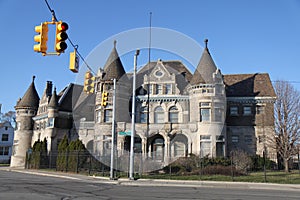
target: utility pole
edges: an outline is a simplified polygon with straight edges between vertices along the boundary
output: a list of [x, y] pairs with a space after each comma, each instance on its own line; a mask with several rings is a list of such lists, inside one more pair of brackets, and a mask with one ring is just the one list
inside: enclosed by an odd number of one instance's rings
[[134, 58], [134, 64], [133, 81], [132, 99], [132, 118], [131, 131], [131, 135], [130, 152], [130, 163], [129, 174], [129, 178], [130, 180], [134, 180], [134, 145], [135, 127], [135, 106], [136, 96], [135, 92], [136, 88], [136, 79], [137, 57], [139, 54], [139, 50], [136, 50], [136, 52]]
[[112, 130], [111, 135], [112, 133], [111, 144], [111, 154], [110, 171], [110, 179], [113, 180], [115, 179], [115, 175], [114, 171], [115, 165], [115, 159], [116, 147], [117, 143], [116, 141], [117, 139], [115, 134], [116, 132], [115, 130], [116, 126], [115, 121], [116, 103], [116, 79], [113, 79], [113, 105], [112, 122]]

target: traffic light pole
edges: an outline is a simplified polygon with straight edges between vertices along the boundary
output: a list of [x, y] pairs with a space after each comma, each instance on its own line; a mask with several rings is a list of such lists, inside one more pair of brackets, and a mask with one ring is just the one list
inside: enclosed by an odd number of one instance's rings
[[112, 130], [111, 135], [112, 133], [111, 144], [111, 154], [110, 171], [110, 179], [113, 180], [115, 179], [115, 175], [114, 171], [115, 167], [114, 163], [115, 159], [116, 147], [117, 142], [116, 141], [116, 137], [115, 132], [116, 134], [115, 127], [116, 129], [115, 121], [116, 103], [115, 104], [116, 100], [115, 101], [116, 97], [116, 79], [113, 79], [113, 105], [112, 122]]
[[136, 50], [136, 52], [134, 58], [134, 64], [133, 81], [132, 99], [132, 118], [131, 131], [131, 135], [130, 152], [130, 161], [129, 178], [130, 180], [134, 180], [134, 145], [135, 127], [135, 105], [136, 97], [135, 93], [136, 87], [136, 73], [137, 57], [139, 54], [139, 50]]

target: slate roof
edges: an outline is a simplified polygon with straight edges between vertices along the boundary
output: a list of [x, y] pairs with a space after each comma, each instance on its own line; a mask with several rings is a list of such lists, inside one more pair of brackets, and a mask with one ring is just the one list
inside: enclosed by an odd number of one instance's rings
[[56, 88], [54, 88], [54, 90], [48, 105], [48, 107], [55, 108], [59, 107], [58, 106], [58, 97], [56, 93]]
[[237, 74], [225, 75], [223, 76], [225, 85], [226, 85], [226, 96], [229, 97], [276, 97], [276, 95], [270, 79], [269, 74], [265, 73], [256, 73], [254, 74]]
[[[59, 110], [61, 111], [72, 112], [74, 118], [77, 120], [81, 118], [86, 118], [87, 121], [93, 121], [94, 119], [94, 113], [90, 106], [93, 105], [94, 108], [95, 102], [95, 94], [88, 95], [83, 92], [83, 86], [71, 83], [68, 87], [64, 88], [58, 95], [59, 101]], [[51, 98], [50, 102], [53, 99]]]
[[217, 68], [211, 56], [208, 48], [207, 45], [208, 40], [205, 40], [206, 46], [202, 54], [201, 58], [197, 67], [190, 82], [190, 84], [194, 85], [201, 84], [207, 84], [214, 83], [212, 74], [216, 72]]
[[117, 80], [118, 80], [126, 73], [124, 69], [123, 65], [119, 57], [116, 47], [116, 41], [114, 41], [114, 46], [104, 66], [104, 73], [105, 73], [102, 79], [105, 80], [111, 80], [115, 78]]
[[78, 85], [71, 83], [58, 94], [59, 100], [59, 106], [61, 111], [72, 112], [73, 109], [79, 97], [83, 91], [83, 86]]
[[29, 108], [37, 110], [39, 105], [39, 101], [40, 99], [38, 94], [36, 90], [34, 82], [35, 76], [33, 76], [32, 82], [28, 89], [27, 90], [22, 98], [18, 101], [16, 107], [15, 105], [15, 109], [25, 108]]

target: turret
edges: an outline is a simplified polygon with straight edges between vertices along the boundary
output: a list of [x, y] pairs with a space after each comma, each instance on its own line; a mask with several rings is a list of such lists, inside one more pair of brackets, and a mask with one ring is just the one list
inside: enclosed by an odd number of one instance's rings
[[33, 121], [32, 117], [36, 115], [38, 109], [39, 103], [39, 96], [36, 90], [34, 82], [36, 76], [33, 76], [32, 82], [22, 98], [20, 98], [15, 107], [16, 113], [16, 119], [17, 127], [14, 135], [14, 139], [13, 154], [11, 158], [11, 167], [25, 167], [26, 160], [26, 154], [31, 145], [31, 143], [33, 132]]

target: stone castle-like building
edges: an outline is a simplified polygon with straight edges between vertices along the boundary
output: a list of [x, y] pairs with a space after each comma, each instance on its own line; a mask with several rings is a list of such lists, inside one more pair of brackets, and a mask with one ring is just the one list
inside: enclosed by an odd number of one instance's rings
[[[136, 78], [136, 97], [135, 152], [142, 156], [142, 158], [165, 164], [176, 158], [193, 154], [201, 156], [218, 157], [228, 156], [233, 149], [241, 149], [253, 155], [255, 154], [262, 155], [264, 150], [272, 151], [264, 143], [264, 138], [274, 132], [273, 105], [276, 97], [268, 74], [266, 73], [224, 75], [215, 64], [209, 51], [206, 40], [205, 47], [198, 65], [194, 73], [190, 72], [188, 68], [180, 61], [163, 61], [151, 62], [139, 69]], [[99, 68], [95, 81], [95, 92], [91, 95], [84, 94], [82, 85], [70, 84], [58, 94], [49, 80], [41, 99], [35, 88], [34, 79], [25, 94], [15, 105], [16, 113], [17, 128], [15, 132], [14, 149], [11, 166], [25, 166], [26, 151], [39, 139], [47, 138], [49, 152], [56, 151], [59, 143], [66, 134], [71, 139], [80, 138], [92, 154], [99, 157], [110, 155], [110, 151], [112, 132], [113, 98], [113, 79], [117, 79], [115, 104], [116, 112], [115, 116], [118, 156], [126, 154], [130, 148], [131, 115], [132, 95], [132, 73], [126, 73], [117, 51], [115, 44], [103, 69]], [[102, 105], [104, 92], [108, 94], [107, 105]]]

